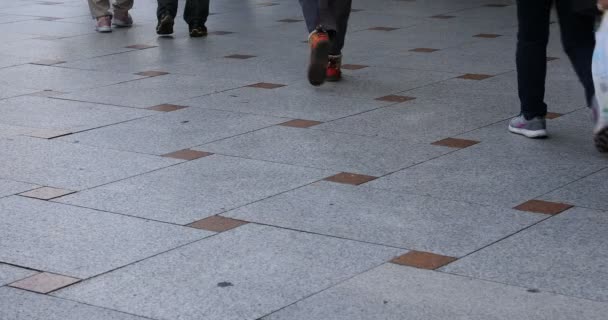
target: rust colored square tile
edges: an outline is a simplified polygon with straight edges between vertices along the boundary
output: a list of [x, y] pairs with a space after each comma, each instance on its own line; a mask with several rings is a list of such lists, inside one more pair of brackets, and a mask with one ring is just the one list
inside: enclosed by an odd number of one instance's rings
[[556, 60], [559, 60], [559, 58], [555, 57], [547, 57], [546, 60], [548, 62]]
[[24, 135], [31, 137], [39, 138], [44, 139], [51, 139], [68, 135], [72, 133], [73, 132], [59, 130], [39, 129], [40, 130], [35, 130]]
[[146, 108], [146, 109], [151, 110], [163, 112], [170, 112], [182, 109], [187, 108], [187, 106], [183, 106], [170, 104], [160, 104], [162, 105], [158, 105]]
[[235, 32], [223, 31], [214, 31], [207, 33], [210, 35], [225, 35], [232, 34]]
[[377, 177], [366, 175], [342, 172], [333, 176], [323, 179], [326, 181], [345, 184], [356, 185], [360, 185], [371, 181], [377, 179]]
[[413, 100], [417, 99], [414, 97], [405, 96], [395, 95], [387, 95], [389, 96], [385, 96], [374, 99], [380, 101], [395, 102], [399, 103]]
[[273, 89], [282, 87], [287, 86], [282, 84], [278, 84], [261, 82], [260, 83], [256, 83], [251, 85], [246, 86], [248, 87], [265, 89]]
[[281, 126], [291, 127], [298, 128], [307, 128], [321, 124], [323, 122], [308, 120], [299, 119], [295, 119], [282, 123], [278, 124]]
[[45, 60], [34, 61], [36, 62], [31, 62], [31, 64], [38, 65], [50, 66], [64, 63], [67, 61], [48, 59], [43, 59]]
[[560, 117], [564, 115], [560, 113], [550, 112], [548, 112], [545, 117], [547, 119], [555, 119]]
[[397, 30], [400, 28], [384, 27], [373, 27], [368, 29], [368, 30], [379, 31], [392, 31]]
[[456, 78], [470, 80], [474, 80], [478, 81], [487, 79], [493, 77], [492, 75], [480, 74], [467, 74], [463, 75]]
[[61, 197], [66, 195], [75, 193], [75, 191], [49, 187], [42, 187], [37, 189], [32, 190], [19, 194], [20, 195], [25, 197], [38, 199], [41, 200], [49, 200]]
[[342, 69], [349, 70], [358, 70], [363, 69], [368, 67], [367, 65], [349, 64], [345, 64], [341, 66]]
[[256, 57], [255, 55], [251, 55], [237, 54], [232, 54], [234, 55], [229, 55], [224, 57], [224, 58], [235, 59], [248, 59]]
[[441, 267], [446, 265], [458, 259], [447, 256], [440, 255], [428, 252], [415, 251], [411, 251], [390, 261], [391, 263], [423, 269], [434, 270]]
[[187, 226], [198, 229], [201, 229], [214, 232], [223, 232], [232, 229], [236, 228], [243, 225], [248, 224], [248, 222], [224, 217], [215, 215], [192, 223], [187, 225]]
[[135, 75], [137, 75], [149, 77], [153, 77], [165, 75], [169, 74], [169, 72], [150, 70], [152, 71], [144, 71], [135, 73]]
[[516, 210], [531, 212], [551, 215], [555, 215], [567, 210], [573, 207], [572, 205], [561, 203], [551, 202], [539, 200], [531, 200], [526, 202], [515, 207]]
[[47, 97], [51, 97], [61, 95], [66, 93], [64, 92], [49, 90], [44, 90], [42, 91], [37, 92], [33, 93], [27, 95], [32, 96]]
[[39, 293], [45, 294], [65, 287], [71, 285], [80, 281], [80, 279], [70, 277], [51, 273], [43, 272], [15, 282], [11, 283], [9, 286], [16, 288], [22, 289]]
[[427, 48], [414, 48], [416, 49], [408, 50], [412, 52], [426, 53], [430, 53], [434, 52], [439, 51], [439, 49]]
[[448, 147], [453, 148], [460, 148], [460, 149], [469, 147], [474, 145], [480, 143], [479, 141], [470, 140], [453, 138], [448, 138], [442, 140], [431, 143], [432, 145]]
[[206, 152], [187, 149], [185, 149], [162, 155], [162, 157], [174, 158], [177, 159], [186, 160], [188, 161], [209, 156], [214, 154]]
[[450, 19], [455, 18], [455, 16], [447, 15], [434, 15], [436, 16], [431, 16], [431, 18], [438, 19]]
[[474, 35], [474, 37], [481, 38], [486, 38], [491, 39], [501, 37], [501, 35], [495, 34], [485, 34], [484, 33], [480, 34]]
[[130, 45], [125, 47], [125, 48], [136, 49], [140, 50], [152, 48], [156, 47], [158, 47], [153, 45], [139, 44], [133, 44], [135, 45]]
[[298, 19], [288, 19], [290, 18], [286, 19], [278, 20], [278, 22], [293, 23], [300, 22], [304, 20]]

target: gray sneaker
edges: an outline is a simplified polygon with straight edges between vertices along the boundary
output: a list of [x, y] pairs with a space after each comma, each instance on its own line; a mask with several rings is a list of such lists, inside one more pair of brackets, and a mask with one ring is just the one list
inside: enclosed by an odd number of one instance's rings
[[546, 121], [544, 117], [535, 117], [527, 121], [523, 115], [519, 115], [511, 120], [508, 127], [510, 132], [517, 134], [523, 135], [529, 138], [542, 138], [547, 136], [546, 125]]

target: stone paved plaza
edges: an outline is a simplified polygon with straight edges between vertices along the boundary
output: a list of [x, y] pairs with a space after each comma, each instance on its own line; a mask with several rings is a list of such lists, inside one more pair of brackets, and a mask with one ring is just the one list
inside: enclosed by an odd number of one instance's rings
[[531, 140], [506, 132], [507, 120], [519, 112], [514, 56], [517, 26], [514, 0], [355, 0], [344, 56], [345, 80], [312, 88], [305, 79], [308, 54], [305, 26], [297, 0], [212, 0], [208, 38], [189, 39], [186, 24], [179, 18], [173, 38], [156, 36], [155, 0], [135, 0], [135, 27], [96, 34], [85, 0], [0, 0], [0, 320], [321, 320], [488, 319], [606, 320], [608, 312], [608, 158], [593, 148], [590, 113], [584, 106], [583, 92], [560, 45], [557, 23], [552, 25], [546, 100], [550, 106], [549, 139]]

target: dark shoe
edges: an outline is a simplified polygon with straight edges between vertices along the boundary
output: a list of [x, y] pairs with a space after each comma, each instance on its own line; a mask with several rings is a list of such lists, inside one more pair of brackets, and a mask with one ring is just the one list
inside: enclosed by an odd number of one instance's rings
[[308, 79], [311, 84], [315, 86], [319, 86], [325, 81], [328, 63], [330, 44], [330, 39], [328, 33], [322, 30], [318, 29], [311, 33], [309, 37], [310, 53], [310, 62], [308, 70]]
[[190, 37], [200, 37], [207, 36], [207, 29], [205, 25], [203, 24], [193, 24], [189, 26], [189, 31]]
[[156, 29], [156, 31], [158, 35], [169, 35], [173, 34], [173, 32], [174, 18], [170, 15], [163, 15], [159, 20]]
[[328, 66], [326, 72], [326, 80], [332, 82], [340, 81], [341, 79], [341, 64], [342, 56], [340, 55], [330, 55], [329, 57], [329, 61]]

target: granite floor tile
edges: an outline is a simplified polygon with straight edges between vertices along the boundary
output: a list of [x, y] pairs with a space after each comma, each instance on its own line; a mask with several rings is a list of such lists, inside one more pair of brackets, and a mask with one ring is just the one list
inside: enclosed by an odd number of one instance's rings
[[186, 224], [278, 194], [320, 180], [335, 172], [252, 160], [213, 155], [157, 171], [61, 198], [60, 202], [157, 220], [181, 224]]
[[[0, 213], [3, 223], [0, 227], [3, 240], [0, 244], [0, 261], [30, 268], [78, 278], [88, 278], [200, 239], [213, 234], [200, 230], [154, 222], [55, 203], [19, 197], [0, 198]], [[91, 228], [82, 226], [95, 226]]]
[[33, 275], [37, 273], [37, 271], [30, 270], [6, 264], [0, 263], [0, 287], [10, 283], [26, 278]]
[[44, 294], [69, 286], [80, 281], [80, 279], [75, 278], [46, 272], [42, 272], [20, 280], [14, 282], [10, 284], [11, 287]]
[[0, 179], [0, 197], [10, 196], [16, 194], [37, 188], [38, 186], [32, 184], [15, 181], [4, 179]]
[[387, 192], [368, 188], [321, 182], [222, 214], [232, 218], [357, 240], [423, 251], [428, 251], [444, 255], [458, 257], [463, 256], [526, 227], [545, 218], [544, 215], [520, 212], [513, 210], [491, 206], [482, 206], [460, 202], [442, 200], [426, 197]]
[[608, 302], [608, 279], [605, 272], [608, 254], [606, 237], [602, 236], [608, 232], [608, 218], [606, 212], [580, 208], [573, 208], [568, 211], [544, 221], [537, 225], [440, 269], [447, 272], [514, 285], [604, 302]]
[[600, 171], [548, 194], [541, 197], [541, 199], [551, 201], [558, 201], [567, 203], [578, 206], [591, 208], [608, 211], [608, 188], [608, 169]]
[[57, 296], [157, 319], [255, 319], [299, 300], [311, 294], [327, 288], [382, 263], [399, 254], [401, 250], [250, 224], [158, 256], [55, 293]]

